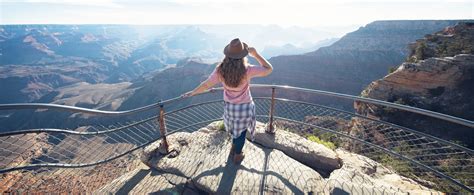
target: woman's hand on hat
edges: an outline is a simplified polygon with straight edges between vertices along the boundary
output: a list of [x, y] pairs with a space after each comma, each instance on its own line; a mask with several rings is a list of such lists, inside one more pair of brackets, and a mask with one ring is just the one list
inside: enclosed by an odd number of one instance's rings
[[250, 56], [252, 57], [256, 57], [257, 54], [258, 56], [258, 54], [255, 48], [253, 47], [248, 47], [248, 51]]

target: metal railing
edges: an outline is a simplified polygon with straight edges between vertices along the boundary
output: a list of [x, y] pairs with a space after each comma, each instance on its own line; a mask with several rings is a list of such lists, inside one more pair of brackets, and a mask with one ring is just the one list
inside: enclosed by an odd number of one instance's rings
[[[367, 98], [331, 92], [286, 86], [270, 85], [251, 85], [252, 89], [262, 91], [271, 88], [271, 97], [254, 97], [257, 107], [257, 120], [268, 123], [268, 131], [273, 133], [275, 129], [288, 129], [304, 136], [309, 133], [322, 136], [328, 133], [337, 137], [330, 140], [336, 143], [345, 139], [351, 140], [349, 146], [339, 146], [382, 162], [388, 159], [403, 165], [390, 165], [396, 168], [398, 166], [404, 168], [408, 167], [409, 171], [397, 170], [408, 176], [423, 176], [420, 181], [428, 180], [437, 184], [443, 184], [444, 190], [473, 192], [474, 151], [470, 149], [434, 136], [384, 121], [374, 119], [354, 113], [308, 102], [277, 98], [276, 90], [286, 90], [331, 97], [401, 110], [439, 119], [474, 129], [474, 122], [464, 119], [418, 108]], [[151, 112], [145, 119], [130, 122], [126, 124], [118, 123], [111, 126], [95, 125], [79, 126], [73, 130], [53, 128], [39, 128], [0, 132], [1, 150], [0, 171], [5, 177], [12, 172], [22, 170], [31, 171], [30, 175], [15, 173], [23, 177], [25, 185], [13, 185], [8, 188], [23, 188], [31, 178], [44, 172], [52, 171], [51, 168], [81, 168], [110, 163], [129, 155], [161, 138], [161, 143], [166, 150], [168, 145], [166, 135], [179, 131], [193, 131], [213, 121], [220, 120], [222, 115], [222, 99], [192, 104], [165, 112], [165, 106], [181, 102], [188, 98], [178, 97], [135, 109], [123, 111], [106, 111], [51, 104], [14, 104], [0, 105], [0, 110], [30, 110], [45, 109], [87, 114], [104, 117], [129, 116]], [[341, 129], [341, 125], [334, 125], [334, 121], [350, 126], [355, 135]], [[41, 150], [43, 154], [35, 154], [32, 158], [25, 157], [24, 153]], [[223, 88], [215, 88], [198, 96], [213, 94]], [[121, 152], [113, 151], [116, 146], [122, 147]], [[78, 143], [82, 142], [86, 143], [77, 147], [70, 143]], [[445, 160], [454, 165], [443, 165]], [[454, 166], [464, 166], [459, 168], [453, 169]], [[84, 154], [81, 159], [77, 154]], [[81, 151], [86, 147], [88, 151]], [[70, 176], [75, 176], [71, 171]], [[325, 123], [320, 121], [330, 121]]]
[[[318, 90], [288, 86], [276, 85], [256, 84], [252, 84], [251, 88], [268, 88], [272, 89], [272, 98], [274, 98], [275, 89], [287, 89], [311, 93], [320, 95], [329, 96], [363, 102], [365, 103], [388, 107], [406, 111], [415, 113], [451, 122], [469, 127], [474, 129], [474, 121], [472, 121], [461, 118], [424, 109], [379, 100], [344, 94], [319, 90]], [[37, 103], [17, 104], [0, 104], [0, 110], [10, 110], [33, 109], [60, 109], [68, 111], [98, 115], [129, 115], [157, 108], [183, 99], [183, 97], [175, 97], [158, 103], [152, 104], [142, 107], [130, 110], [122, 111], [106, 111], [94, 109], [90, 109], [72, 106], [52, 104]], [[223, 90], [222, 86], [221, 88], [213, 88], [199, 95]]]

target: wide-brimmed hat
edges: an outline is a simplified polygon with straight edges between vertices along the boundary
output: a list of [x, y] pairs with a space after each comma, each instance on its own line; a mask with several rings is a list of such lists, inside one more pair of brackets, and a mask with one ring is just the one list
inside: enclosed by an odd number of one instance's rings
[[248, 45], [245, 43], [240, 41], [239, 38], [235, 38], [224, 48], [224, 52], [225, 56], [231, 58], [235, 59], [239, 59], [243, 58], [248, 55]]

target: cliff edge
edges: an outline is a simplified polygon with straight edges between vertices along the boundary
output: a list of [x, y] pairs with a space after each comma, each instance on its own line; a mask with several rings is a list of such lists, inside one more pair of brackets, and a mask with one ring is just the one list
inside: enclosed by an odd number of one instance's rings
[[[471, 120], [474, 120], [474, 102], [472, 98], [474, 94], [474, 53], [474, 23], [461, 23], [457, 25], [448, 27], [441, 31], [427, 36], [410, 45], [411, 50], [406, 62], [402, 63], [396, 70], [379, 80], [373, 82], [360, 94], [365, 97], [398, 103], [434, 111]], [[369, 105], [356, 102], [355, 107], [358, 113], [366, 115], [425, 132], [446, 139], [460, 142], [470, 148], [474, 148], [474, 137], [467, 136], [471, 129], [437, 120], [432, 119], [411, 113]], [[432, 127], [427, 129], [422, 127]]]

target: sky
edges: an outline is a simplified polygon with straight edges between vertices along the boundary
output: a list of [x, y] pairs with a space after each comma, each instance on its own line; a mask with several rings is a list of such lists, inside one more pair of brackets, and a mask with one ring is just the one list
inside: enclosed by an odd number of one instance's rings
[[320, 1], [316, 0], [179, 0], [42, 0], [0, 0], [0, 24], [261, 24], [265, 25], [274, 24], [282, 26], [301, 26], [305, 27], [324, 26], [335, 26], [364, 25], [376, 20], [427, 19], [474, 19], [474, 0], [341, 0]]

